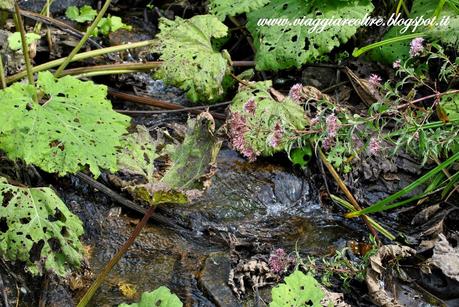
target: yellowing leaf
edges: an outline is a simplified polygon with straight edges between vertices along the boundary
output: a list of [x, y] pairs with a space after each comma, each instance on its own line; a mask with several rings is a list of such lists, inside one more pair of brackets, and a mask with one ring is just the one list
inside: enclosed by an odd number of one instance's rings
[[140, 303], [126, 304], [121, 304], [117, 307], [150, 307], [154, 306], [161, 307], [182, 307], [183, 305], [178, 297], [170, 291], [167, 287], [162, 286], [151, 292], [144, 292], [141, 297]]

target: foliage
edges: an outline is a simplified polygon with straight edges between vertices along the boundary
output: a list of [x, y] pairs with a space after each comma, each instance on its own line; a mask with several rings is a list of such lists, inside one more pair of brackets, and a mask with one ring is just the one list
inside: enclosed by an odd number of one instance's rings
[[[97, 36], [101, 35], [106, 36], [111, 33], [121, 29], [132, 30], [132, 26], [123, 23], [121, 18], [117, 16], [110, 16], [105, 17], [100, 20], [93, 32], [92, 35]], [[73, 6], [68, 7], [65, 14], [69, 19], [81, 23], [92, 22], [97, 15], [97, 11], [93, 9], [87, 4], [79, 9], [77, 7]]]
[[[357, 28], [353, 26], [327, 27], [321, 32], [313, 32], [310, 27], [303, 25], [293, 25], [293, 19], [300, 17], [310, 18], [320, 22], [321, 19], [338, 18], [354, 18], [359, 19], [372, 12], [374, 7], [369, 0], [353, 0], [349, 1], [325, 0], [320, 2], [300, 0], [273, 0], [266, 6], [248, 14], [247, 28], [252, 34], [256, 51], [256, 69], [261, 70], [277, 70], [295, 67], [299, 68], [303, 64], [317, 61], [323, 55], [345, 42], [356, 33]], [[288, 26], [259, 26], [258, 22], [267, 17], [288, 19]]]
[[[446, 4], [440, 14], [439, 18], [450, 16], [450, 22], [448, 26], [444, 27], [435, 26], [431, 27], [420, 27], [413, 31], [419, 33], [424, 32], [433, 40], [438, 40], [447, 45], [455, 47], [459, 47], [459, 36], [457, 33], [457, 29], [459, 26], [459, 17], [451, 5]], [[405, 60], [409, 58], [410, 42], [407, 40], [384, 45], [372, 51], [370, 55], [373, 60], [390, 64], [398, 59]], [[410, 14], [411, 19], [422, 16], [433, 16], [438, 4], [438, 1], [422, 0], [414, 0]], [[405, 34], [412, 33], [410, 29], [405, 33], [401, 33], [405, 27], [399, 26], [390, 28], [384, 36], [383, 40], [385, 40]]]
[[244, 13], [248, 13], [252, 11], [260, 8], [270, 2], [270, 0], [243, 0], [239, 1], [229, 0], [209, 0], [209, 12], [217, 16], [219, 20], [223, 21], [228, 16], [232, 17]]
[[233, 102], [230, 108], [231, 116], [228, 121], [229, 127], [229, 133], [233, 147], [239, 151], [249, 159], [254, 160], [258, 155], [269, 156], [277, 152], [283, 151], [290, 152], [290, 150], [301, 142], [301, 136], [296, 132], [305, 128], [308, 122], [304, 115], [304, 111], [302, 107], [288, 97], [281, 101], [276, 101], [270, 92], [271, 88], [271, 81], [264, 82], [254, 82], [241, 87], [237, 95], [233, 98]]
[[[22, 46], [22, 43], [21, 36], [20, 32], [15, 32], [8, 36], [8, 45], [10, 49], [14, 51], [21, 50]], [[35, 33], [26, 33], [26, 39], [28, 46], [41, 38], [41, 36]]]
[[93, 21], [97, 14], [97, 11], [92, 8], [92, 7], [88, 5], [85, 5], [78, 9], [76, 6], [70, 6], [67, 8], [65, 13], [66, 17], [73, 21], [75, 21], [81, 23]]
[[105, 18], [105, 17], [101, 19], [96, 28], [94, 31], [93, 35], [96, 36], [101, 35], [106, 36], [111, 33], [115, 32], [121, 29], [124, 29], [129, 31], [132, 30], [132, 26], [123, 23], [121, 18], [117, 16], [110, 16]]
[[151, 292], [144, 292], [142, 295], [139, 303], [127, 304], [124, 303], [119, 305], [118, 307], [148, 307], [152, 306], [165, 307], [179, 307], [183, 306], [183, 305], [178, 297], [170, 291], [167, 287], [162, 286]]
[[[213, 173], [216, 159], [222, 142], [214, 135], [214, 122], [209, 113], [203, 113], [196, 119], [188, 119], [187, 132], [181, 144], [168, 144], [160, 151], [157, 141], [153, 140], [145, 128], [139, 128], [137, 132], [126, 138], [123, 142], [125, 149], [118, 154], [119, 165], [121, 172], [140, 175], [146, 180], [146, 184], [128, 183], [128, 190], [136, 197], [152, 205], [163, 203], [185, 203], [201, 192], [203, 188], [208, 187], [210, 178]], [[159, 174], [159, 170], [155, 170], [154, 161], [160, 158], [167, 158], [169, 166]]]
[[187, 96], [192, 102], [205, 101], [213, 102], [219, 99], [224, 93], [224, 88], [222, 84], [228, 73], [228, 57], [214, 49], [211, 42], [211, 38], [221, 38], [227, 35], [227, 27], [214, 16], [208, 15], [199, 15], [187, 20], [182, 19], [178, 17], [173, 21], [161, 17], [159, 27], [161, 31], [157, 36], [161, 43], [161, 55], [160, 59], [164, 61], [160, 68], [155, 74], [156, 78], [162, 79], [167, 83], [178, 87], [187, 92]]
[[297, 306], [322, 306], [320, 302], [324, 298], [324, 294], [320, 287], [320, 285], [309, 272], [306, 276], [302, 271], [297, 270], [284, 279], [285, 282], [272, 289], [272, 301], [269, 306], [272, 307]]
[[82, 246], [78, 238], [84, 233], [81, 221], [69, 211], [52, 189], [48, 188], [23, 188], [10, 185], [5, 178], [0, 177], [0, 203], [3, 207], [0, 211], [0, 254], [12, 261], [20, 260], [25, 262], [29, 271], [34, 275], [47, 271], [51, 271], [62, 276], [67, 274], [71, 266], [78, 266], [82, 259]]
[[37, 89], [30, 85], [16, 83], [0, 92], [0, 113], [10, 115], [0, 122], [0, 149], [6, 152], [10, 159], [22, 159], [27, 163], [36, 165], [48, 172], [54, 172], [60, 175], [77, 172], [88, 166], [90, 171], [97, 177], [100, 173], [102, 168], [112, 171], [117, 171], [116, 151], [120, 143], [121, 136], [126, 133], [126, 129], [129, 125], [129, 117], [117, 113], [112, 110], [110, 101], [106, 99], [107, 90], [106, 86], [96, 85], [92, 82], [82, 82], [69, 75], [60, 79], [55, 79], [49, 71], [38, 74], [38, 90], [42, 91], [42, 99], [40, 104], [33, 102], [33, 94]]
[[12, 10], [14, 7], [14, 1], [16, 0], [0, 0], [0, 10]]

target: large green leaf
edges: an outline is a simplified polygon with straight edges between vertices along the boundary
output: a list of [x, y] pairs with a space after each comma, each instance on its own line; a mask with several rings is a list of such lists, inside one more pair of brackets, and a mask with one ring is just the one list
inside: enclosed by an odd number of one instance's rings
[[[428, 27], [418, 27], [414, 33], [427, 32], [427, 35], [432, 39], [438, 40], [446, 45], [459, 47], [459, 16], [450, 5], [446, 4], [445, 5], [439, 17], [439, 18], [450, 16], [450, 21], [447, 27], [433, 26], [432, 28]], [[370, 56], [373, 60], [390, 64], [399, 59], [403, 60], [409, 58], [410, 41], [403, 41], [385, 45], [371, 51]], [[426, 0], [414, 0], [410, 14], [410, 18], [414, 19], [421, 16], [428, 18], [432, 17], [438, 4], [438, 1]], [[388, 32], [384, 35], [383, 40], [384, 40], [407, 34], [412, 34], [411, 28], [405, 32], [401, 33], [403, 27], [391, 27]]]
[[322, 306], [321, 301], [324, 297], [324, 294], [320, 287], [320, 284], [310, 274], [306, 275], [300, 271], [297, 270], [287, 277], [285, 279], [285, 284], [281, 284], [272, 289], [272, 301], [269, 306], [272, 307], [283, 307], [287, 306], [291, 307], [310, 306], [314, 306], [318, 307]]
[[162, 286], [151, 292], [143, 292], [139, 303], [127, 304], [124, 303], [119, 305], [118, 307], [151, 307], [155, 306], [160, 307], [179, 307], [183, 306], [183, 305], [178, 297], [170, 291], [167, 287]]
[[81, 221], [69, 211], [52, 189], [48, 188], [21, 188], [8, 184], [5, 178], [0, 177], [0, 233], [0, 255], [12, 261], [20, 260], [25, 262], [29, 271], [34, 275], [48, 271], [52, 271], [62, 276], [68, 272], [70, 266], [78, 266], [82, 258], [82, 246], [78, 238], [84, 233]]
[[107, 90], [106, 86], [96, 85], [92, 82], [82, 82], [71, 76], [67, 76], [56, 80], [50, 72], [39, 73], [37, 84], [43, 95], [41, 104], [33, 102], [33, 92], [37, 90], [32, 86], [20, 83], [16, 83], [0, 92], [0, 114], [9, 114], [0, 120], [0, 149], [4, 150], [11, 159], [21, 158], [28, 163], [36, 165], [48, 172], [54, 172], [63, 175], [76, 172], [87, 166], [94, 175], [98, 176], [103, 168], [113, 171], [117, 170], [116, 150], [120, 143], [121, 136], [126, 133], [126, 129], [130, 123], [130, 118], [113, 111], [110, 102], [106, 98]]
[[199, 15], [187, 20], [182, 19], [178, 17], [173, 21], [161, 17], [159, 27], [161, 31], [158, 35], [161, 45], [162, 56], [159, 58], [164, 61], [160, 68], [155, 75], [157, 78], [162, 79], [167, 83], [178, 87], [188, 92], [187, 96], [192, 102], [205, 101], [213, 102], [220, 98], [224, 92], [223, 83], [228, 69], [228, 59], [221, 52], [215, 51], [211, 43], [211, 38], [221, 38], [227, 35], [227, 27], [214, 16], [208, 15]]
[[259, 20], [265, 18], [286, 18], [293, 25], [294, 19], [303, 17], [312, 19], [316, 21], [333, 18], [361, 19], [367, 14], [371, 13], [374, 7], [369, 0], [352, 0], [348, 1], [330, 0], [317, 1], [305, 0], [272, 0], [270, 4], [258, 10], [249, 13], [247, 26], [253, 37], [256, 50], [256, 68], [260, 70], [277, 70], [295, 67], [299, 68], [302, 64], [314, 62], [322, 56], [341, 44], [347, 42], [350, 37], [354, 35], [357, 29], [355, 26], [328, 27], [321, 33], [310, 31], [310, 27], [302, 25], [270, 26], [258, 26]]
[[[305, 117], [303, 108], [289, 98], [286, 98], [282, 101], [276, 101], [269, 91], [272, 85], [271, 81], [249, 83], [250, 86], [241, 87], [237, 95], [233, 98], [233, 102], [230, 108], [231, 113], [231, 117], [227, 120], [229, 128], [229, 134], [234, 148], [239, 151], [248, 158], [253, 160], [254, 155], [270, 156], [277, 152], [284, 151], [289, 152], [292, 147], [301, 136], [295, 132], [304, 129], [308, 123]], [[247, 107], [248, 103], [252, 104], [253, 110]], [[276, 127], [279, 132], [276, 137]], [[272, 142], [274, 137], [278, 140]]]
[[209, 0], [209, 13], [216, 15], [222, 22], [228, 16], [235, 16], [243, 13], [247, 13], [262, 7], [271, 1], [269, 0], [243, 0], [239, 1], [231, 0]]

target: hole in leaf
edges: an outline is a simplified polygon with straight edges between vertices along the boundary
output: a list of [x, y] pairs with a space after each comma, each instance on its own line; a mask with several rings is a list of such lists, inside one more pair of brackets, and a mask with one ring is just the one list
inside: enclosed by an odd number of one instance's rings
[[44, 240], [40, 240], [40, 241], [34, 243], [30, 251], [30, 259], [33, 263], [34, 262], [40, 259], [41, 251], [44, 245]]

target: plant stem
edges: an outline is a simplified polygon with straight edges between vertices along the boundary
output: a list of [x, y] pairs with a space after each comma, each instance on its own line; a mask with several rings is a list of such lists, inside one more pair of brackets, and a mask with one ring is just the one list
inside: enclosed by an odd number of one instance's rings
[[[394, 235], [387, 230], [381, 225], [373, 219], [370, 217], [368, 217], [368, 220], [371, 225], [378, 231], [383, 235], [390, 240], [394, 241], [396, 238]], [[330, 195], [331, 199], [350, 211], [353, 212], [355, 211], [354, 207], [348, 202], [345, 200], [335, 195], [331, 194]]]
[[[327, 159], [325, 155], [320, 148], [318, 149], [320, 158], [325, 165], [340, 188], [346, 196], [356, 211], [357, 210], [362, 210], [357, 201], [347, 187], [340, 177], [339, 175], [334, 168]], [[367, 226], [371, 233], [378, 242], [379, 242], [378, 234], [377, 233], [369, 221], [367, 216], [363, 215], [362, 218], [364, 222]]]
[[[70, 62], [77, 61], [98, 56], [100, 55], [131, 49], [147, 46], [157, 42], [153, 40], [148, 40], [135, 43], [130, 43], [122, 45], [115, 46], [94, 50], [77, 54], [72, 58]], [[64, 62], [68, 57], [48, 62], [37, 66], [33, 68], [33, 73], [37, 72], [47, 70], [57, 66]], [[24, 77], [27, 73], [23, 71], [9, 77], [5, 79], [7, 83], [11, 83], [16, 81]]]
[[62, 72], [61, 76], [70, 75], [77, 75], [91, 73], [111, 74], [114, 71], [131, 71], [135, 72], [140, 71], [147, 71], [158, 67], [163, 63], [158, 61], [158, 62], [129, 63], [111, 64], [91, 66], [85, 67], [81, 67], [65, 70]]
[[95, 293], [109, 273], [112, 269], [119, 261], [129, 248], [134, 242], [136, 238], [144, 227], [149, 219], [155, 211], [156, 206], [151, 206], [147, 211], [140, 222], [136, 226], [134, 230], [131, 234], [129, 238], [102, 270], [97, 277], [78, 304], [77, 307], [84, 307], [88, 304]]
[[416, 33], [404, 35], [388, 39], [368, 45], [359, 49], [355, 50], [352, 54], [354, 57], [358, 57], [364, 53], [369, 51], [375, 48], [401, 41], [412, 39], [419, 37], [425, 36], [427, 34], [424, 32], [422, 33]]
[[5, 72], [3, 62], [3, 57], [1, 53], [0, 56], [0, 80], [2, 88], [3, 89], [7, 87], [6, 81], [5, 78]]
[[[33, 69], [31, 64], [29, 52], [26, 37], [26, 35], [23, 22], [20, 14], [20, 10], [18, 5], [16, 1], [15, 1], [14, 5], [15, 11], [14, 18], [16, 25], [17, 29], [20, 33], [21, 37], [22, 50], [26, 66], [26, 70], [29, 84], [33, 85], [34, 87], [34, 82]], [[36, 97], [36, 93], [34, 96], [35, 100], [36, 101], [37, 101]]]
[[111, 3], [111, 0], [106, 0], [105, 4], [104, 5], [101, 9], [97, 16], [88, 29], [83, 37], [71, 52], [64, 62], [60, 65], [55, 73], [55, 77], [59, 77], [60, 76], [62, 72], [72, 60], [75, 55], [76, 55], [86, 42], [88, 39], [92, 34]]
[[400, 105], [396, 106], [396, 109], [400, 109], [410, 105], [432, 98], [438, 98], [442, 96], [447, 95], [459, 93], [459, 90], [453, 90], [449, 91], [446, 91], [448, 92], [434, 94], [417, 99], [412, 101], [405, 104]]

